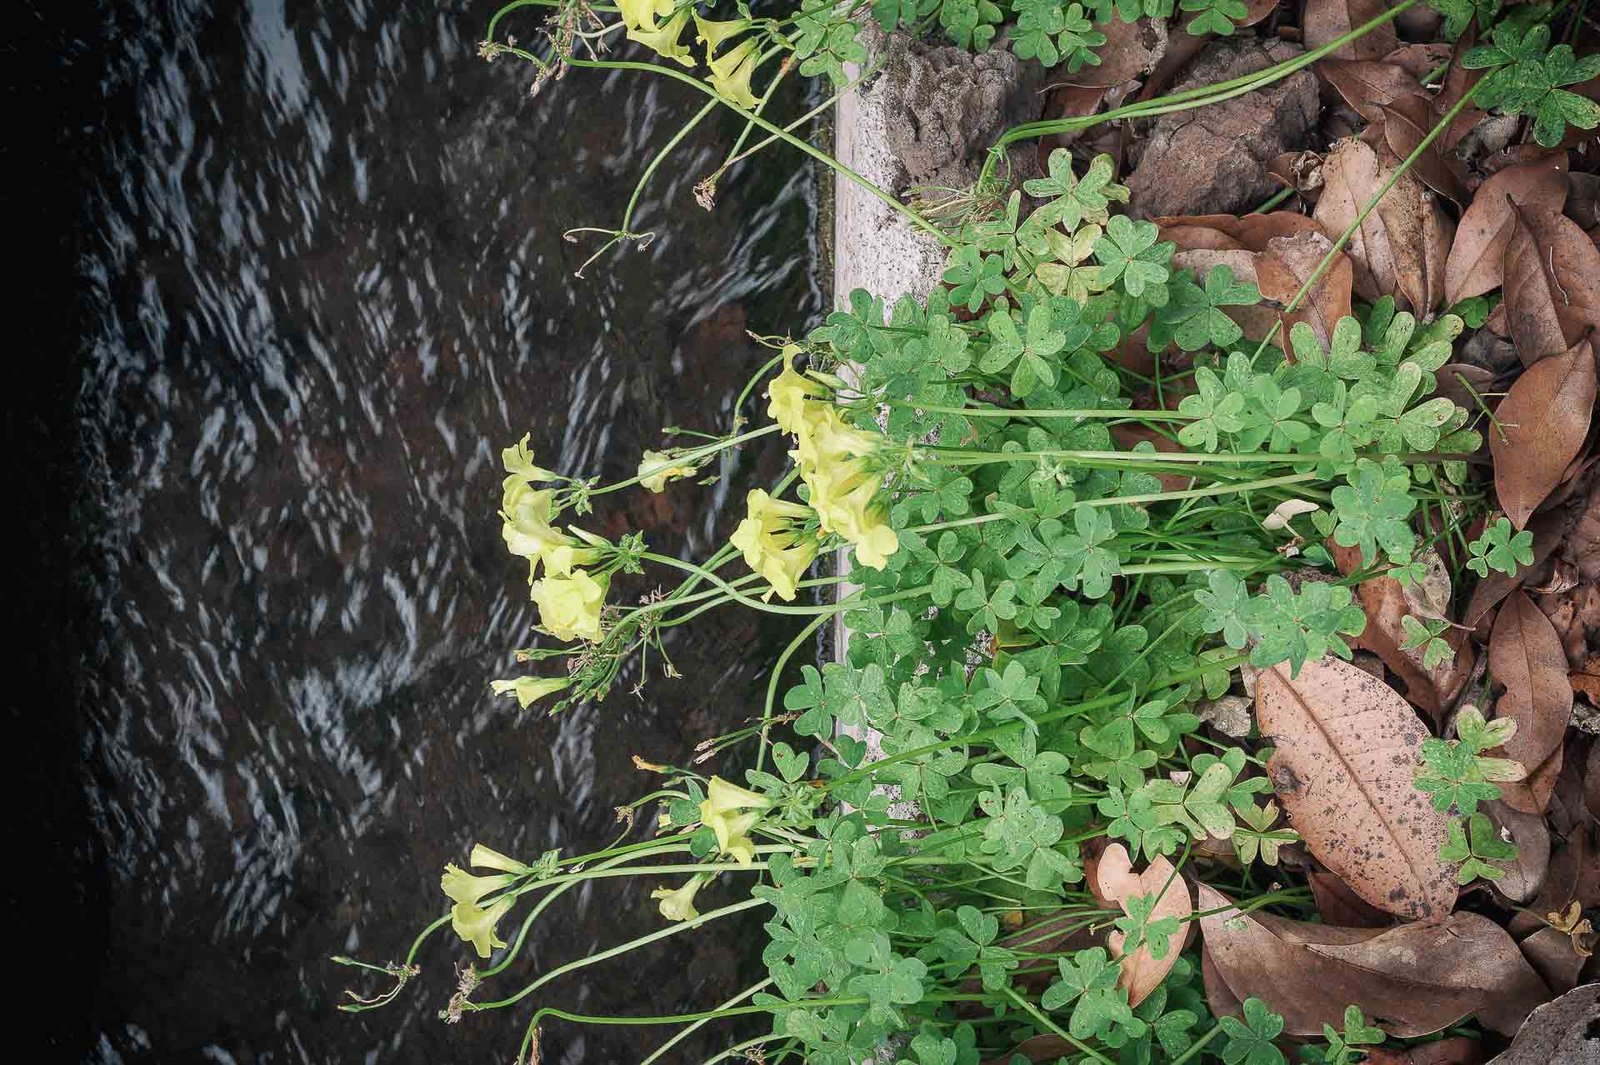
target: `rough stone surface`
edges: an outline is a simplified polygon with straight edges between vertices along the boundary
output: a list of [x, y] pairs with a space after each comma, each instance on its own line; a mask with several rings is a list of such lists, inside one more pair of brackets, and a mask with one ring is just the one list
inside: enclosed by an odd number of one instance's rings
[[930, 45], [897, 33], [889, 39], [885, 78], [886, 131], [891, 149], [904, 167], [909, 184], [954, 188], [965, 188], [977, 178], [985, 151], [1008, 126], [1033, 119], [1038, 109], [1036, 64], [1025, 64], [1007, 50], [995, 49], [973, 54], [954, 47]]
[[[1244, 212], [1276, 192], [1278, 187], [1266, 167], [1277, 155], [1302, 148], [1319, 110], [1317, 81], [1308, 68], [1254, 92], [1217, 104], [1164, 115], [1153, 125], [1139, 163], [1128, 180], [1131, 212], [1145, 216]], [[1216, 43], [1200, 54], [1174, 89], [1181, 91], [1256, 73], [1303, 51], [1289, 42], [1234, 38]]]

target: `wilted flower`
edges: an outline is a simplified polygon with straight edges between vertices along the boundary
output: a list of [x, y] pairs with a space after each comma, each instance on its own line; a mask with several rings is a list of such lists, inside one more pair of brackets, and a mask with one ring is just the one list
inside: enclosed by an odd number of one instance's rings
[[569, 577], [550, 576], [532, 583], [531, 595], [539, 610], [541, 626], [558, 638], [564, 640], [582, 639], [593, 642], [601, 638], [601, 612], [607, 588], [608, 578], [596, 579], [583, 570], [574, 570]]
[[699, 914], [694, 905], [695, 895], [707, 879], [705, 874], [695, 874], [684, 885], [677, 889], [661, 888], [652, 891], [650, 898], [659, 901], [659, 911], [666, 919], [674, 921], [685, 921], [697, 918]]
[[667, 453], [649, 450], [645, 450], [643, 454], [637, 473], [640, 484], [651, 492], [659, 493], [664, 491], [666, 485], [669, 481], [689, 477], [698, 472], [698, 467], [680, 462]]

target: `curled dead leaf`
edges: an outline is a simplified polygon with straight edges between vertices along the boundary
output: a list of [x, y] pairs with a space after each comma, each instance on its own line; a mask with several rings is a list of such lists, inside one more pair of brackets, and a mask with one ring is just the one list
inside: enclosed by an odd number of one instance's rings
[[1441, 921], [1449, 914], [1458, 892], [1452, 869], [1436, 852], [1445, 839], [1447, 819], [1412, 785], [1422, 743], [1430, 734], [1414, 711], [1393, 689], [1353, 665], [1332, 657], [1306, 664], [1294, 678], [1281, 665], [1260, 673], [1256, 685], [1257, 728], [1276, 745], [1267, 772], [1289, 820], [1313, 855], [1371, 905], [1411, 920]]
[[[1333, 241], [1320, 232], [1305, 232], [1292, 236], [1277, 237], [1270, 240], [1256, 262], [1257, 286], [1263, 297], [1286, 307], [1309, 280], [1333, 246]], [[1325, 349], [1331, 346], [1332, 332], [1338, 321], [1352, 313], [1353, 262], [1342, 252], [1334, 256], [1332, 264], [1311, 286], [1306, 296], [1292, 313], [1282, 315], [1283, 329], [1275, 335], [1275, 342], [1283, 347], [1292, 325], [1304, 321], [1310, 326]]]
[[1506, 874], [1492, 882], [1495, 891], [1514, 902], [1523, 903], [1534, 897], [1542, 886], [1549, 867], [1551, 849], [1550, 834], [1543, 816], [1521, 812], [1497, 800], [1484, 805], [1483, 809], [1502, 836], [1517, 847], [1516, 857], [1503, 865]]
[[1536, 1005], [1550, 997], [1548, 988], [1522, 956], [1506, 931], [1482, 915], [1466, 912], [1452, 914], [1439, 924], [1406, 924], [1387, 929], [1345, 928], [1291, 920], [1259, 911], [1246, 914], [1207, 884], [1197, 886], [1203, 938], [1217, 977], [1237, 1000], [1256, 996], [1284, 1018], [1287, 1036], [1320, 1036], [1323, 1024], [1339, 1024], [1346, 1005], [1357, 1005], [1373, 1023], [1394, 1036], [1414, 1037], [1436, 1032], [1472, 1014], [1494, 1031], [1511, 1032]]
[[[1383, 119], [1381, 132], [1386, 145], [1397, 161], [1410, 157], [1428, 136], [1435, 121], [1428, 101], [1420, 96], [1406, 95], [1376, 106]], [[1430, 188], [1463, 207], [1470, 201], [1471, 195], [1455, 163], [1443, 153], [1441, 142], [1436, 138], [1423, 148], [1413, 164], [1412, 171]]]
[[[1165, 979], [1185, 947], [1192, 928], [1193, 905], [1187, 882], [1166, 858], [1158, 857], [1142, 872], [1134, 872], [1127, 849], [1119, 842], [1106, 848], [1099, 861], [1096, 876], [1100, 895], [1127, 911], [1127, 900], [1137, 896], [1158, 897], [1149, 920], [1175, 918], [1181, 922], [1182, 933], [1170, 940], [1166, 951], [1160, 959], [1156, 959], [1147, 942], [1123, 959], [1118, 985], [1128, 990], [1130, 1006], [1137, 1006]], [[1110, 934], [1109, 945], [1113, 957], [1123, 957], [1124, 935], [1119, 931]]]
[[1518, 530], [1526, 526], [1534, 511], [1557, 486], [1588, 434], [1596, 393], [1595, 364], [1590, 342], [1584, 339], [1562, 355], [1542, 359], [1521, 375], [1495, 410], [1497, 424], [1487, 432], [1495, 465], [1495, 486], [1500, 505]]
[[1329, 58], [1317, 62], [1316, 69], [1350, 106], [1370, 122], [1383, 121], [1382, 106], [1408, 96], [1423, 100], [1422, 89], [1417, 79], [1398, 65], [1386, 61], [1356, 60]]

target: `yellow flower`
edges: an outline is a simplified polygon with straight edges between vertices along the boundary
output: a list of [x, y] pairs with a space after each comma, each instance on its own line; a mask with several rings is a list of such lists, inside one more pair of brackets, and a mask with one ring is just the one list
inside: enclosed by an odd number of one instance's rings
[[886, 566], [888, 557], [894, 554], [898, 549], [899, 543], [897, 535], [887, 524], [876, 524], [863, 527], [861, 537], [854, 542], [856, 558], [860, 563], [881, 572]]
[[530, 560], [530, 581], [536, 577], [541, 562], [553, 576], [567, 576], [574, 566], [594, 561], [600, 555], [595, 550], [577, 547], [575, 540], [550, 525], [554, 490], [535, 490], [517, 475], [506, 477], [503, 489], [502, 513], [503, 521], [502, 536], [511, 554]]
[[674, 60], [682, 65], [692, 67], [695, 62], [687, 46], [679, 40], [689, 21], [689, 9], [684, 8], [658, 27], [630, 27], [627, 31], [627, 37], [650, 48], [663, 58]]
[[724, 99], [747, 110], [755, 108], [759, 102], [751, 89], [750, 81], [759, 58], [757, 51], [760, 41], [755, 38], [750, 38], [731, 49], [727, 54], [719, 58], [709, 58], [707, 62], [711, 70], [709, 81], [714, 90]]
[[689, 464], [677, 463], [668, 453], [645, 450], [640, 463], [637, 475], [642, 486], [655, 493], [663, 492], [668, 481], [694, 476], [698, 471], [698, 467]]
[[531, 434], [525, 434], [518, 443], [502, 450], [502, 459], [504, 467], [508, 474], [525, 482], [547, 481], [556, 479], [557, 475], [539, 466], [534, 463], [528, 446]]
[[[760, 820], [763, 811], [771, 807], [773, 801], [766, 796], [737, 786], [715, 775], [708, 784], [707, 798], [699, 804], [702, 823], [713, 829], [720, 853], [732, 856], [742, 866], [748, 866], [754, 858], [754, 845], [747, 832]], [[751, 807], [756, 808], [751, 812], [740, 812]]]
[[860, 563], [881, 570], [899, 545], [897, 536], [887, 523], [885, 509], [880, 500], [882, 479], [865, 460], [881, 443], [874, 434], [849, 426], [831, 407], [817, 403], [805, 413], [793, 453], [803, 479], [809, 489], [809, 503], [817, 514], [821, 530], [839, 535], [854, 545]]
[[651, 898], [659, 901], [659, 911], [664, 918], [673, 921], [684, 921], [696, 919], [699, 915], [694, 905], [695, 895], [706, 880], [705, 874], [696, 874], [680, 888], [674, 889], [663, 887], [652, 891]]
[[792, 435], [802, 432], [807, 408], [810, 400], [826, 394], [826, 389], [814, 380], [795, 371], [792, 364], [793, 356], [802, 349], [791, 344], [781, 351], [783, 369], [769, 385], [767, 392], [769, 399], [768, 413], [783, 431]]
[[480, 843], [476, 843], [469, 855], [469, 864], [475, 868], [489, 868], [517, 874], [524, 874], [530, 871], [528, 866]]
[[550, 576], [532, 583], [531, 596], [539, 610], [542, 627], [561, 640], [583, 639], [592, 642], [599, 640], [601, 635], [600, 616], [607, 588], [605, 578], [598, 581], [583, 570], [575, 570], [567, 577]]
[[483, 959], [489, 958], [494, 948], [503, 947], [507, 944], [495, 934], [495, 925], [514, 903], [513, 898], [503, 898], [484, 908], [472, 903], [458, 902], [451, 910], [452, 928], [462, 940], [473, 945], [479, 957]]
[[657, 16], [670, 14], [676, 6], [676, 0], [618, 0], [617, 4], [623, 23], [629, 28], [655, 29], [657, 25]]
[[715, 21], [701, 18], [697, 12], [694, 16], [697, 32], [697, 40], [706, 46], [708, 60], [713, 56], [723, 43], [748, 29], [751, 25], [750, 20], [744, 19], [721, 21]]
[[510, 680], [495, 680], [491, 682], [491, 687], [495, 695], [514, 694], [521, 708], [525, 709], [539, 699], [567, 688], [570, 683], [570, 678], [540, 678], [528, 676]]
[[455, 903], [477, 906], [484, 896], [508, 886], [517, 878], [509, 873], [485, 876], [475, 876], [453, 864], [447, 864], [441, 878], [441, 889]]
[[796, 598], [797, 583], [816, 556], [818, 546], [814, 538], [802, 535], [797, 526], [803, 524], [811, 513], [808, 507], [775, 499], [758, 488], [747, 494], [747, 515], [734, 532], [730, 543], [741, 550], [749, 567], [768, 581], [771, 586], [768, 596], [775, 593], [786, 602]]

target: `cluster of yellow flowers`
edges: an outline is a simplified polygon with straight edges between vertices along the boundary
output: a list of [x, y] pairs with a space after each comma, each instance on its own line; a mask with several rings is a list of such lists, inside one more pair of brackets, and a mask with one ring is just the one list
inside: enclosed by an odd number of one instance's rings
[[697, 30], [696, 39], [705, 46], [705, 59], [711, 71], [709, 81], [719, 95], [740, 107], [752, 110], [759, 102], [751, 88], [750, 81], [759, 60], [759, 37], [751, 37], [729, 49], [719, 57], [717, 53], [724, 43], [751, 27], [750, 20], [711, 21], [701, 18], [690, 3], [679, 4], [679, 0], [618, 0], [618, 8], [629, 38], [686, 67], [694, 67], [695, 59], [681, 37], [692, 15]]
[[[502, 487], [502, 536], [511, 554], [528, 559], [531, 597], [538, 607], [542, 626], [558, 639], [598, 641], [601, 636], [601, 611], [609, 582], [608, 574], [597, 578], [579, 567], [601, 560], [600, 546], [604, 541], [569, 526], [570, 536], [551, 525], [554, 489], [535, 489], [535, 483], [554, 480], [556, 475], [534, 464], [528, 449], [528, 434], [517, 444], [503, 450], [502, 457], [507, 474]], [[499, 692], [516, 690], [510, 685], [495, 689]], [[542, 565], [545, 576], [538, 576]]]
[[775, 499], [765, 491], [757, 489], [747, 494], [747, 514], [731, 537], [732, 545], [741, 550], [748, 565], [771, 584], [768, 599], [774, 593], [787, 602], [796, 599], [798, 581], [817, 555], [818, 541], [804, 526], [812, 511], [803, 505]]
[[784, 431], [796, 437], [796, 448], [791, 453], [810, 492], [810, 508], [816, 512], [822, 531], [839, 535], [854, 546], [858, 562], [880, 571], [899, 546], [898, 537], [889, 525], [880, 492], [882, 476], [868, 461], [882, 443], [876, 435], [848, 426], [828, 397], [824, 385], [793, 370], [792, 356], [800, 350], [793, 346], [784, 349], [783, 369], [769, 387], [769, 413]]
[[441, 879], [441, 888], [454, 904], [451, 911], [452, 928], [462, 940], [473, 945], [479, 957], [487, 960], [493, 949], [507, 945], [495, 932], [496, 923], [514, 904], [514, 897], [503, 896], [493, 901], [486, 907], [481, 904], [484, 897], [509, 886], [529, 870], [527, 866], [481, 844], [476, 844], [469, 857], [469, 866], [499, 870], [495, 875], [473, 875], [453, 864], [447, 864]]
[[[749, 833], [773, 803], [767, 796], [737, 786], [714, 775], [708, 783], [707, 798], [700, 803], [701, 821], [715, 833], [719, 853], [732, 857], [741, 866], [748, 866], [754, 861], [755, 847]], [[678, 889], [661, 887], [651, 892], [662, 916], [673, 921], [691, 920], [699, 916], [694, 904], [695, 894], [711, 877], [706, 873], [697, 873]]]

